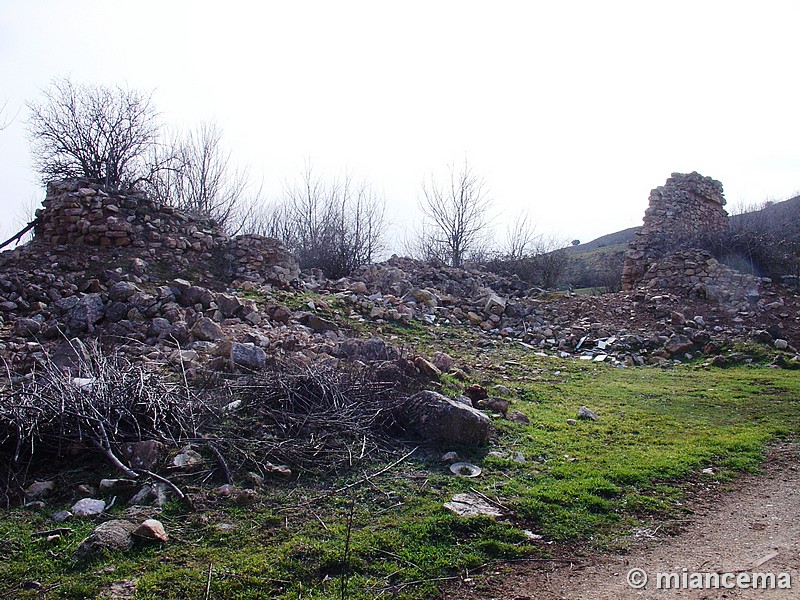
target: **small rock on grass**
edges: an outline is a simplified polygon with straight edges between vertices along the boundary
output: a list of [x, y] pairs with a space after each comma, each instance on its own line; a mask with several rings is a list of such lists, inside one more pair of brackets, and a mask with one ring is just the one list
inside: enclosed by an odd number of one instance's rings
[[102, 500], [90, 498], [83, 498], [77, 502], [72, 506], [71, 511], [76, 517], [96, 516], [101, 514], [104, 510], [107, 504]]
[[472, 384], [464, 390], [464, 395], [470, 398], [471, 400], [476, 401], [482, 400], [488, 398], [489, 395], [487, 390], [479, 384]]
[[578, 411], [577, 416], [578, 419], [597, 421], [599, 420], [599, 418], [596, 413], [595, 413], [586, 407], [585, 406], [581, 406]]
[[84, 559], [93, 557], [105, 551], [122, 550], [129, 550], [133, 545], [132, 533], [138, 527], [129, 521], [114, 519], [103, 523], [97, 526], [91, 534], [81, 542], [74, 555], [76, 559]]
[[47, 496], [54, 491], [56, 486], [55, 481], [50, 480], [48, 481], [34, 481], [29, 487], [25, 489], [25, 494], [30, 498], [42, 498]]
[[160, 542], [166, 543], [169, 538], [162, 523], [155, 519], [146, 519], [131, 533], [136, 537], [145, 541]]
[[444, 507], [458, 516], [464, 517], [481, 516], [489, 516], [494, 518], [498, 518], [504, 516], [504, 512], [498, 507], [491, 504], [476, 494], [472, 493], [463, 493], [454, 495], [451, 501], [444, 504]]
[[501, 384], [498, 384], [494, 386], [494, 390], [497, 394], [505, 396], [510, 396], [512, 393], [510, 389], [506, 386]]
[[512, 410], [514, 411], [509, 412], [507, 416], [508, 419], [514, 422], [522, 424], [530, 424], [530, 420], [528, 416], [521, 412], [516, 410]]
[[421, 374], [429, 378], [434, 379], [438, 378], [441, 374], [441, 370], [425, 358], [421, 356], [417, 356], [414, 360], [414, 364]]
[[477, 407], [487, 409], [494, 413], [498, 413], [504, 415], [506, 415], [510, 405], [509, 401], [498, 397], [488, 397], [488, 398], [477, 401]]

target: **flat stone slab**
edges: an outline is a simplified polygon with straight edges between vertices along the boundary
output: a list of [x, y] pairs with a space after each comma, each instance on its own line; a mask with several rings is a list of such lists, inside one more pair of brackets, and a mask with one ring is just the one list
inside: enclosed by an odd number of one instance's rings
[[505, 513], [498, 507], [488, 502], [475, 493], [462, 493], [453, 495], [453, 499], [443, 505], [446, 509], [461, 517], [488, 516], [495, 518], [501, 518]]

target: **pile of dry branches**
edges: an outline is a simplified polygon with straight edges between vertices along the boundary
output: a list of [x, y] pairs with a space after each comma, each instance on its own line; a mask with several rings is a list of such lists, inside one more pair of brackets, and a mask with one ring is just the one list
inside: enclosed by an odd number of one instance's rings
[[54, 456], [62, 456], [77, 444], [97, 450], [120, 471], [131, 477], [142, 475], [158, 478], [157, 474], [132, 469], [121, 461], [118, 450], [124, 442], [155, 439], [175, 448], [191, 443], [213, 455], [229, 482], [233, 475], [256, 471], [265, 477], [276, 470], [276, 465], [288, 465], [292, 470], [327, 472], [397, 450], [401, 444], [392, 436], [398, 392], [394, 384], [371, 379], [364, 369], [292, 369], [284, 367], [229, 383], [227, 389], [197, 390], [184, 383], [170, 382], [140, 363], [133, 364], [116, 355], [105, 355], [97, 343], [90, 346], [77, 370], [62, 370], [52, 360], [36, 372], [20, 378], [7, 371], [7, 379], [0, 379], [0, 462], [10, 473], [5, 479], [7, 493], [24, 478], [22, 472]]
[[0, 448], [10, 454], [12, 463], [23, 461], [38, 453], [61, 453], [65, 448], [78, 442], [96, 447], [108, 453], [116, 444], [127, 441], [153, 439], [169, 443], [197, 436], [198, 417], [209, 410], [187, 386], [167, 383], [141, 365], [130, 364], [116, 355], [107, 356], [94, 344], [80, 366], [80, 378], [48, 361], [41, 370], [23, 378], [13, 378], [9, 372], [7, 382], [0, 385]]
[[[351, 465], [366, 458], [375, 458], [378, 453], [397, 449], [400, 444], [391, 434], [395, 427], [394, 410], [398, 401], [398, 391], [393, 383], [372, 380], [364, 370], [309, 369], [303, 370], [275, 370], [262, 373], [247, 382], [235, 385], [234, 394], [241, 402], [230, 418], [220, 423], [215, 434], [229, 455], [238, 457], [237, 469], [269, 470], [268, 464], [277, 462], [310, 471], [328, 470]], [[230, 434], [237, 430], [247, 435], [236, 438]]]

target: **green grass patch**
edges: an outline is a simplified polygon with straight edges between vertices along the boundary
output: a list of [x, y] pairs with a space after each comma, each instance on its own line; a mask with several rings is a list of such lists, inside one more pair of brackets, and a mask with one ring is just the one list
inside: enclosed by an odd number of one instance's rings
[[[709, 370], [694, 366], [628, 369], [536, 356], [509, 342], [486, 343], [464, 329], [426, 328], [414, 324], [383, 327], [430, 356], [438, 348], [452, 353], [459, 363], [470, 365], [473, 381], [504, 384], [512, 390], [512, 408], [528, 415], [530, 425], [493, 417], [498, 439], [487, 448], [427, 448], [392, 470], [343, 494], [324, 494], [382, 466], [363, 464], [335, 481], [311, 480], [267, 485], [256, 504], [244, 508], [221, 502], [202, 514], [189, 514], [180, 506], [170, 506], [163, 520], [173, 540], [164, 547], [142, 548], [84, 563], [73, 562], [72, 552], [94, 524], [81, 520], [68, 524], [74, 531], [59, 545], [49, 546], [30, 535], [53, 526], [46, 516], [64, 506], [49, 506], [43, 514], [12, 508], [0, 522], [0, 591], [16, 598], [39, 598], [41, 591], [24, 589], [24, 581], [38, 581], [52, 598], [93, 598], [115, 580], [136, 579], [138, 598], [203, 598], [211, 568], [211, 598], [342, 598], [374, 598], [380, 596], [414, 599], [435, 597], [438, 578], [462, 574], [496, 560], [543, 555], [552, 547], [528, 539], [526, 529], [556, 541], [590, 540], [611, 547], [644, 517], [678, 515], [685, 499], [683, 484], [689, 477], [728, 478], [742, 471], [756, 471], [769, 442], [794, 435], [800, 423], [800, 378], [790, 371], [751, 365]], [[442, 507], [454, 494], [475, 490], [508, 509], [508, 518], [457, 518]], [[454, 477], [438, 457], [450, 449], [484, 469], [476, 479]], [[601, 420], [569, 422], [583, 404], [598, 414]], [[463, 383], [446, 377], [445, 389], [454, 395]], [[309, 506], [298, 506], [304, 498], [325, 496]], [[714, 475], [701, 474], [704, 468], [713, 468]], [[480, 358], [474, 350], [483, 343]]]

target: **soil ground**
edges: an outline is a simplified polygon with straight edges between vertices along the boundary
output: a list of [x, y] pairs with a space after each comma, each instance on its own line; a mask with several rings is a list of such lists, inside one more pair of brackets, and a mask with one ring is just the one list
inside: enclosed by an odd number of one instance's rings
[[[800, 460], [798, 446], [786, 444], [771, 450], [760, 474], [743, 476], [735, 481], [704, 490], [691, 500], [691, 514], [675, 533], [674, 522], [660, 524], [638, 536], [625, 554], [593, 555], [577, 551], [573, 560], [565, 556], [563, 561], [522, 563], [514, 566], [511, 574], [498, 572], [479, 583], [469, 581], [451, 589], [443, 596], [448, 599], [581, 600], [636, 600], [686, 598], [702, 600], [745, 599], [785, 600], [800, 598]], [[790, 573], [793, 589], [709, 589], [656, 589], [655, 576], [657, 572], [683, 572], [755, 572]], [[633, 589], [627, 584], [626, 577], [633, 568], [643, 569], [651, 579], [644, 589]], [[670, 534], [658, 533], [670, 529]]]

